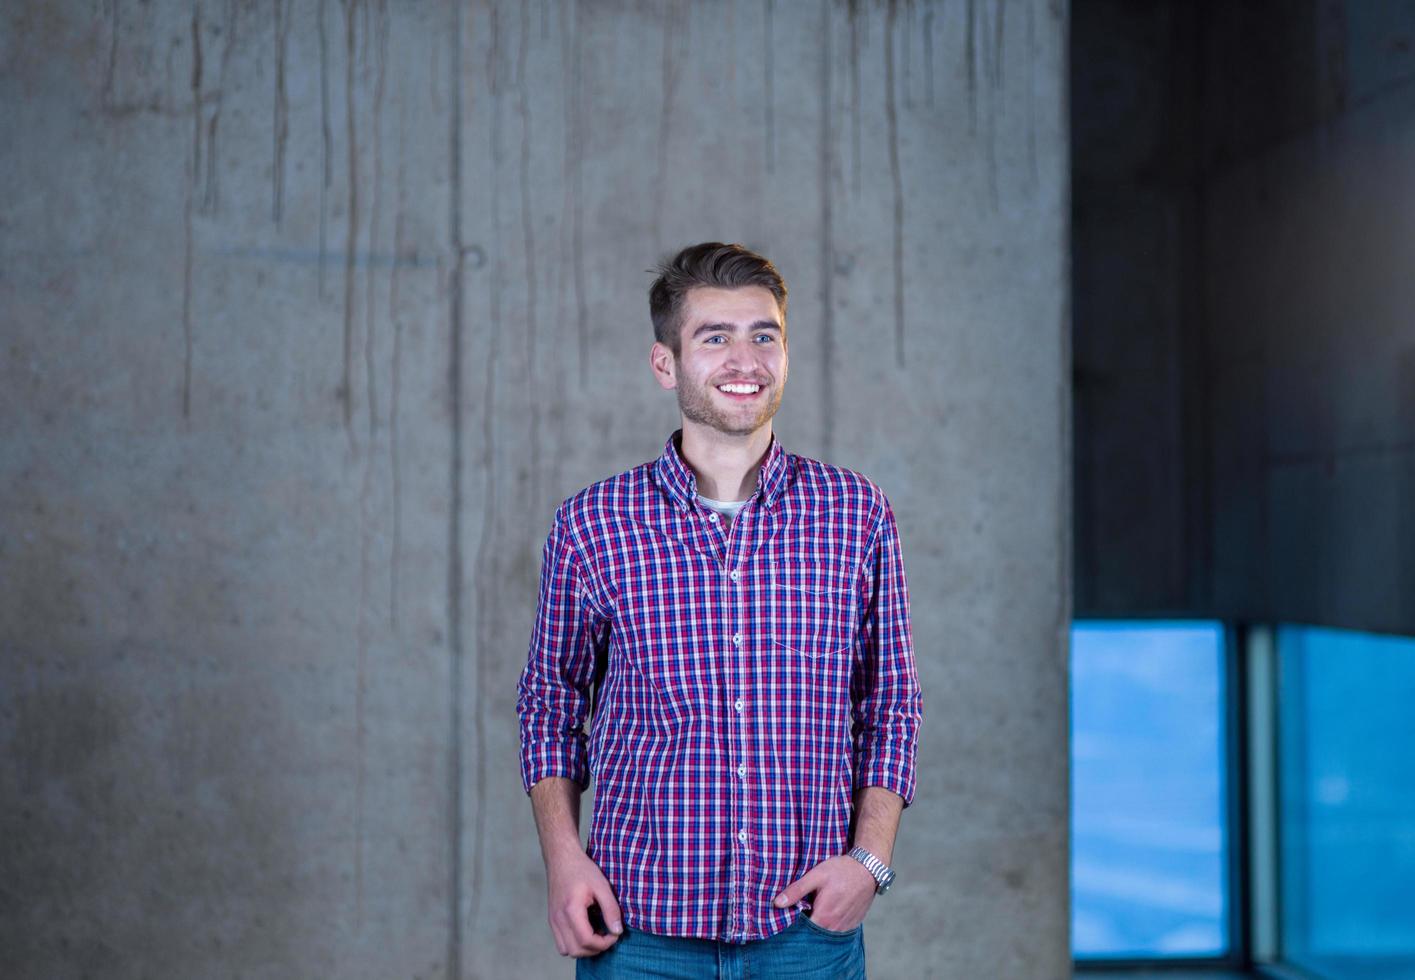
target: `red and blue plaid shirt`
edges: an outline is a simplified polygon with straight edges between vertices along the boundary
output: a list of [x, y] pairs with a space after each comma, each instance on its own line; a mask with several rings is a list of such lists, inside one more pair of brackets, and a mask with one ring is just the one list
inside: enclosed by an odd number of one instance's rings
[[[613, 887], [627, 926], [658, 934], [743, 942], [768, 937], [789, 926], [808, 902], [777, 910], [772, 897], [819, 862], [846, 852], [855, 789], [881, 785], [912, 803], [922, 700], [914, 660], [904, 563], [892, 508], [882, 491], [859, 473], [783, 451], [774, 435], [752, 496], [730, 523], [699, 502], [694, 475], [680, 456], [676, 431], [657, 460], [589, 486], [559, 506], [546, 544], [528, 662], [518, 682], [522, 779], [526, 790], [549, 775], [597, 783], [587, 851]], [[584, 732], [597, 658], [606, 662], [590, 732]]]

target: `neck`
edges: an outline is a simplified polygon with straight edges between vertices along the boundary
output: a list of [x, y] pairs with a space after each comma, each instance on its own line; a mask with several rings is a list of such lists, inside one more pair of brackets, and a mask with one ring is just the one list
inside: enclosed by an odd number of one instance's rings
[[749, 434], [737, 436], [694, 424], [684, 419], [679, 453], [695, 475], [698, 492], [714, 500], [729, 501], [746, 500], [755, 491], [760, 467], [771, 446], [772, 432], [770, 423]]

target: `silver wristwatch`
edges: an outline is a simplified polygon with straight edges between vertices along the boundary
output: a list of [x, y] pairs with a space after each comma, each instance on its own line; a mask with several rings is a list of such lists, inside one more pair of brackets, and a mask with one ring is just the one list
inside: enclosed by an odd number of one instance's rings
[[895, 877], [895, 871], [869, 851], [859, 846], [855, 846], [848, 852], [848, 856], [860, 862], [869, 871], [876, 881], [876, 893], [882, 895], [887, 892]]

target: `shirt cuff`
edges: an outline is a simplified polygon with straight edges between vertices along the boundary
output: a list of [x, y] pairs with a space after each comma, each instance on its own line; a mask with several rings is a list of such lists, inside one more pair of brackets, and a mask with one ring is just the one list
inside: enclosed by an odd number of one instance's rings
[[894, 792], [901, 797], [906, 808], [913, 802], [915, 791], [914, 767], [911, 758], [912, 754], [897, 743], [891, 744], [885, 740], [856, 755], [852, 787], [856, 792], [867, 786], [878, 786]]
[[588, 788], [590, 778], [585, 740], [581, 737], [569, 742], [553, 741], [523, 742], [521, 748], [521, 773], [524, 790], [528, 794], [533, 786], [546, 777], [562, 777], [571, 779], [579, 785], [582, 791]]

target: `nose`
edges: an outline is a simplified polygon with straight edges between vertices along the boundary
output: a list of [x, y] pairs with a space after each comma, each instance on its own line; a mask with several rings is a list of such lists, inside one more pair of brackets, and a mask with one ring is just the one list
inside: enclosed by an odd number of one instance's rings
[[749, 337], [745, 339], [735, 339], [731, 342], [727, 356], [725, 359], [728, 366], [740, 365], [746, 367], [754, 367], [757, 362], [757, 351], [753, 349], [753, 340]]

